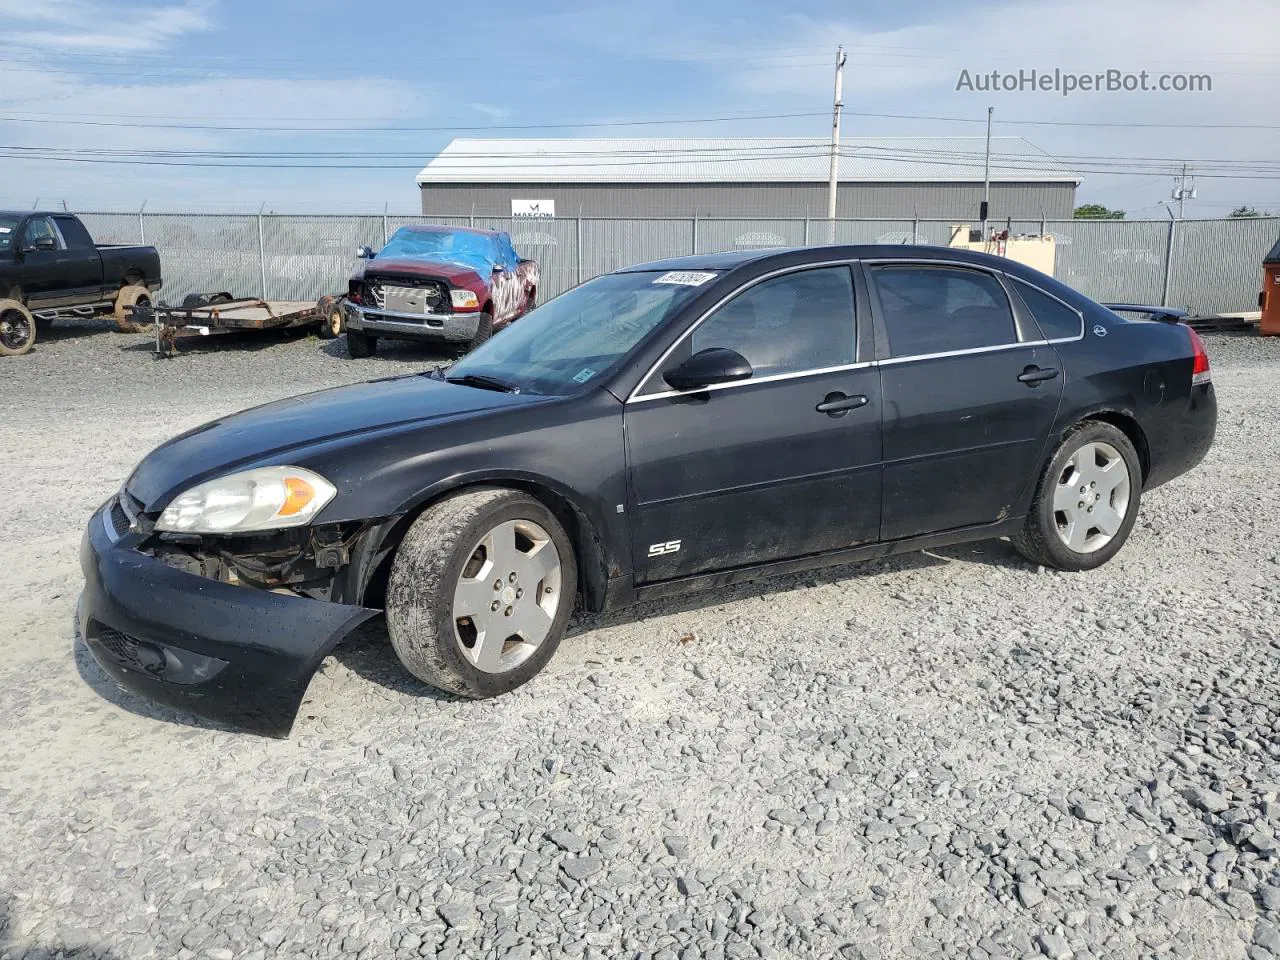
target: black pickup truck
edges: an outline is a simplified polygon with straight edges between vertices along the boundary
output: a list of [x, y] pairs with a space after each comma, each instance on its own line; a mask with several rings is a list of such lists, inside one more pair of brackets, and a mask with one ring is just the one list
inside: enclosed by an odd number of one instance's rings
[[159, 255], [155, 247], [144, 246], [95, 244], [82, 222], [72, 214], [60, 212], [22, 212], [0, 211], [0, 301], [16, 302], [42, 326], [61, 316], [90, 316], [112, 312], [122, 330], [132, 330], [131, 307], [138, 303], [148, 303], [162, 284]]

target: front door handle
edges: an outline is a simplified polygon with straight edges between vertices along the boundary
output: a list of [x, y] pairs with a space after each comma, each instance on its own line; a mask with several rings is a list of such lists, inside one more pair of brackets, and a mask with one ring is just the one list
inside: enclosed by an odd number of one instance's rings
[[864, 406], [870, 401], [866, 395], [856, 395], [850, 396], [838, 391], [828, 394], [821, 403], [816, 406], [816, 411], [824, 413], [834, 417], [841, 417], [850, 410]]
[[1055, 368], [1043, 368], [1033, 365], [1026, 367], [1017, 379], [1023, 383], [1033, 387], [1044, 381], [1050, 380], [1058, 376], [1058, 370]]

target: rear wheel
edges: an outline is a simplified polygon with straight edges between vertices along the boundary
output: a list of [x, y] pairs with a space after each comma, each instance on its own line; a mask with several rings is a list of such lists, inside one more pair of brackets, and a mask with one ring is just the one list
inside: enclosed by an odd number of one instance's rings
[[36, 341], [37, 329], [35, 319], [25, 306], [16, 300], [4, 299], [0, 301], [0, 356], [18, 356], [28, 352]]
[[1128, 437], [1112, 424], [1087, 420], [1071, 429], [1051, 458], [1039, 482], [1024, 529], [1013, 538], [1015, 546], [1030, 561], [1068, 571], [1092, 569], [1105, 563], [1122, 548], [1135, 522], [1140, 502], [1142, 475], [1137, 453]]
[[129, 333], [143, 332], [151, 327], [149, 322], [135, 320], [134, 307], [151, 307], [153, 303], [149, 289], [143, 284], [130, 284], [121, 288], [117, 295], [114, 305], [114, 317], [118, 331]]
[[350, 357], [355, 358], [366, 358], [371, 357], [376, 353], [377, 341], [376, 337], [369, 336], [360, 331], [348, 330], [346, 334], [347, 349]]
[[573, 549], [564, 528], [545, 504], [522, 492], [501, 488], [479, 488], [454, 495], [428, 508], [409, 529], [393, 560], [387, 591], [386, 616], [392, 644], [405, 667], [425, 683], [464, 696], [481, 699], [507, 692], [530, 680], [551, 659], [564, 634], [576, 594], [577, 571]]

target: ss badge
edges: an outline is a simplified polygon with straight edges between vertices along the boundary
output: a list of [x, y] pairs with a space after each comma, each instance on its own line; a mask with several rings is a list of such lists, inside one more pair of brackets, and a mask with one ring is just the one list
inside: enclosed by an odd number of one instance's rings
[[650, 545], [648, 552], [648, 557], [656, 557], [677, 552], [681, 549], [681, 540], [676, 540]]

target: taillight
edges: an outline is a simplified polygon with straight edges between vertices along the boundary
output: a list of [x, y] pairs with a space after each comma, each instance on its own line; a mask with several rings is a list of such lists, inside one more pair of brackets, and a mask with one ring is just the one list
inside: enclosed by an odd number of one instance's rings
[[1201, 339], [1193, 328], [1187, 325], [1186, 329], [1190, 335], [1193, 353], [1192, 384], [1203, 384], [1211, 381], [1211, 374], [1209, 358]]

